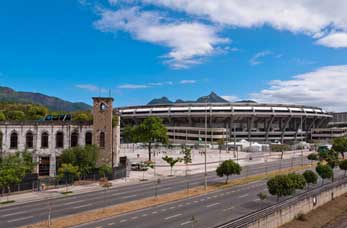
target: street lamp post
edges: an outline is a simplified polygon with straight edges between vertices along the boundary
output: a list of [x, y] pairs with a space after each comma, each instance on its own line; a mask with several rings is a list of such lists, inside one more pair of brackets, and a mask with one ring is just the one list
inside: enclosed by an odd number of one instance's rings
[[207, 190], [207, 100], [206, 100], [205, 117], [205, 143], [204, 160], [204, 189]]

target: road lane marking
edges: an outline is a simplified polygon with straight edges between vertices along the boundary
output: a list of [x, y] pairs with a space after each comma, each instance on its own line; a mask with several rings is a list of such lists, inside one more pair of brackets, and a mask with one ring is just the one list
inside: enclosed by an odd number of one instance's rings
[[138, 219], [138, 216], [135, 216], [131, 218], [133, 220]]
[[159, 189], [159, 191], [165, 191], [171, 189], [171, 187], [166, 187], [168, 188]]
[[126, 196], [122, 197], [122, 199], [126, 199], [136, 197], [138, 195], [129, 195], [131, 196]]
[[248, 196], [248, 194], [245, 194], [238, 197], [239, 198], [244, 198]]
[[225, 211], [226, 211], [234, 209], [234, 207], [232, 206], [230, 207], [222, 210]]
[[149, 216], [147, 214], [143, 214], [142, 217], [144, 217]]
[[62, 205], [69, 205], [78, 203], [86, 201], [84, 200], [77, 200], [79, 201], [74, 201], [65, 203]]
[[115, 224], [116, 223], [109, 223], [108, 226], [111, 226]]
[[26, 213], [26, 211], [23, 211], [19, 212], [13, 213], [2, 215], [0, 217], [9, 217], [9, 216], [21, 214]]
[[122, 223], [123, 223], [127, 221], [128, 220], [124, 219], [119, 222]]
[[181, 227], [182, 226], [192, 223], [192, 221], [186, 221], [188, 222], [181, 223]]
[[213, 204], [207, 205], [206, 208], [212, 207], [217, 205], [221, 203], [215, 203]]
[[9, 220], [6, 222], [10, 223], [13, 222], [20, 221], [33, 218], [33, 216], [26, 216], [28, 217], [24, 217], [16, 219]]
[[175, 214], [177, 215], [170, 216], [164, 219], [167, 220], [181, 216], [183, 214]]
[[175, 209], [175, 206], [171, 207], [169, 208], [171, 209]]
[[157, 214], [158, 212], [157, 211], [153, 211], [152, 214]]
[[89, 204], [87, 204], [79, 206], [73, 207], [73, 209], [77, 209], [87, 207], [93, 205], [91, 203]]

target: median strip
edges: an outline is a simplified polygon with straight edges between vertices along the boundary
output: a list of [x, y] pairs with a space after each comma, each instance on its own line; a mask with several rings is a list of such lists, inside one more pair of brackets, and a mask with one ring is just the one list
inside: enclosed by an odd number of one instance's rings
[[[220, 183], [209, 186], [206, 190], [202, 186], [196, 187], [189, 189], [189, 191], [185, 190], [167, 194], [156, 196], [158, 197], [150, 197], [138, 200], [135, 200], [128, 202], [116, 205], [102, 209], [97, 209], [59, 218], [53, 219], [51, 227], [56, 228], [70, 227], [95, 221], [106, 218], [112, 217], [129, 212], [146, 208], [158, 205], [176, 201], [184, 199], [191, 197], [213, 192], [222, 189], [229, 188], [233, 186], [242, 185], [272, 177], [281, 174], [286, 174], [291, 172], [295, 172], [307, 169], [312, 165], [304, 165], [306, 166], [301, 166], [285, 169], [269, 172], [266, 174], [260, 174], [238, 179], [231, 180], [228, 184]], [[48, 221], [44, 221], [39, 223], [22, 227], [30, 228], [42, 228], [47, 227]]]

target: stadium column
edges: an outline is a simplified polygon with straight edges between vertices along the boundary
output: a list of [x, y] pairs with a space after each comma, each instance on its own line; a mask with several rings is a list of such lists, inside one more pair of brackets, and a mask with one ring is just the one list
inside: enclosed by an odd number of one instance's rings
[[275, 116], [274, 114], [268, 122], [266, 129], [266, 142], [270, 141], [268, 140], [269, 136], [269, 132], [273, 122], [275, 118]]
[[281, 132], [282, 130], [281, 135], [281, 142], [283, 145], [284, 141], [284, 137], [286, 129], [287, 128], [289, 123], [292, 118], [292, 116], [290, 116], [290, 118], [289, 116], [282, 127]]

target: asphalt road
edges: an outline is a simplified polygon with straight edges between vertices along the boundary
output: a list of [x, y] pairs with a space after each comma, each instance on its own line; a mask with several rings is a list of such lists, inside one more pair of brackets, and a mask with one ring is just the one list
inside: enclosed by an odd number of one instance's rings
[[[194, 227], [205, 228], [215, 227], [234, 219], [236, 219], [245, 215], [256, 211], [267, 206], [273, 205], [277, 203], [277, 198], [273, 196], [269, 196], [265, 201], [261, 202], [257, 194], [261, 192], [267, 192], [266, 181], [263, 180], [214, 192], [200, 196], [174, 202], [141, 210], [102, 220], [77, 226], [74, 228], [107, 228], [111, 227], [134, 228], [152, 228], [156, 227], [175, 228], [181, 227], [186, 228]], [[337, 176], [343, 176], [342, 171], [336, 171]], [[322, 184], [320, 179], [316, 186]], [[303, 191], [296, 191], [297, 194]], [[287, 198], [282, 198], [281, 201], [285, 200]]]
[[[155, 182], [147, 182], [145, 183], [137, 184], [121, 187], [113, 188], [106, 190], [68, 196], [47, 200], [0, 208], [0, 228], [6, 228], [17, 227], [42, 221], [47, 219], [50, 206], [52, 207], [52, 218], [55, 218], [78, 213], [85, 211], [113, 205], [154, 196], [155, 192]], [[284, 160], [252, 165], [243, 168], [241, 176], [233, 176], [232, 179], [269, 171], [301, 164], [303, 160], [299, 158]], [[187, 185], [187, 181], [185, 177], [177, 177], [163, 180], [158, 187], [158, 194], [165, 194], [185, 189]], [[189, 177], [189, 184], [191, 187], [203, 185], [204, 181], [204, 174], [194, 174]], [[208, 184], [211, 184], [224, 181], [224, 178], [220, 178], [216, 176], [215, 172], [208, 172]], [[305, 158], [303, 162], [308, 162]]]

